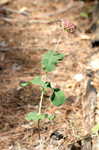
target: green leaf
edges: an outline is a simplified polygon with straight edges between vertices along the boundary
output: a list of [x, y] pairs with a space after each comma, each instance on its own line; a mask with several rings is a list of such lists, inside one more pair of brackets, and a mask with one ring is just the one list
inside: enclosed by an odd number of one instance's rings
[[49, 51], [43, 55], [42, 64], [43, 71], [44, 69], [46, 72], [50, 72], [54, 70], [57, 63], [64, 58], [64, 55], [54, 51]]
[[53, 120], [55, 117], [55, 115], [48, 115], [48, 117], [46, 117], [50, 120]]
[[27, 114], [25, 118], [27, 119], [25, 120], [31, 121], [35, 121], [42, 120], [46, 118], [46, 114], [40, 114], [35, 112], [31, 112]]
[[80, 16], [84, 18], [88, 18], [88, 13], [84, 12], [82, 12], [81, 11]]
[[95, 125], [92, 129], [92, 133], [94, 134], [98, 133], [99, 129], [99, 123]]
[[49, 82], [45, 82], [46, 89], [47, 88], [51, 88], [52, 89], [51, 83]]
[[29, 85], [29, 82], [22, 82], [21, 81], [20, 86], [24, 87]]
[[45, 89], [46, 88], [50, 88], [51, 87], [50, 82], [46, 82], [42, 81], [40, 76], [35, 77], [33, 80], [30, 81], [31, 84], [35, 84], [40, 86], [44, 88]]
[[36, 76], [33, 80], [30, 81], [30, 83], [38, 85], [42, 85], [41, 86], [45, 83], [41, 80], [41, 77], [40, 76]]
[[46, 118], [50, 120], [52, 120], [56, 117], [54, 115], [42, 114], [40, 114], [36, 112], [31, 112], [27, 114], [25, 118], [27, 121], [35, 121], [42, 120]]
[[64, 104], [64, 103], [66, 100], [65, 96], [63, 92], [64, 91], [59, 90], [61, 89], [56, 88], [55, 90], [54, 88], [54, 91], [51, 97], [51, 100], [52, 104], [56, 105], [54, 106], [59, 106], [63, 104]]

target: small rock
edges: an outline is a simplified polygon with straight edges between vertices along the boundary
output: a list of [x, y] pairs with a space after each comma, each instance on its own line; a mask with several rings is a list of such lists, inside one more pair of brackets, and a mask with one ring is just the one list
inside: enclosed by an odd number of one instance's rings
[[93, 60], [89, 63], [89, 65], [90, 67], [95, 70], [99, 69], [99, 59], [97, 58]]
[[17, 71], [21, 70], [22, 66], [15, 63], [14, 65], [13, 63], [12, 69], [13, 71]]
[[99, 40], [94, 40], [91, 42], [92, 48], [99, 47]]
[[76, 74], [74, 77], [74, 79], [78, 82], [82, 81], [84, 78], [85, 77], [81, 74]]
[[51, 138], [54, 140], [60, 140], [64, 138], [63, 133], [62, 135], [59, 131], [55, 131], [50, 135], [50, 139]]
[[0, 44], [1, 47], [6, 47], [7, 45], [8, 44], [4, 41], [1, 41]]

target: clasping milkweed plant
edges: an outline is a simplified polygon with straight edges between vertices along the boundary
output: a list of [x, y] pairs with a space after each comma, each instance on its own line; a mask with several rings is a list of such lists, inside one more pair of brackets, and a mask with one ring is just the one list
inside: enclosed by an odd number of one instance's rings
[[[44, 98], [44, 94], [48, 88], [50, 88], [52, 92], [52, 96], [51, 94], [50, 99], [53, 105], [58, 106], [62, 105], [66, 100], [65, 96], [64, 95], [63, 91], [62, 91], [58, 88], [56, 88], [52, 87], [51, 82], [45, 81], [43, 81], [41, 76], [38, 76], [34, 77], [34, 79], [27, 82], [21, 83], [21, 87], [22, 86], [24, 87], [32, 84], [39, 85], [41, 90], [40, 102], [39, 103], [39, 108], [38, 112], [31, 112], [27, 114], [25, 118], [27, 119], [25, 120], [32, 121], [38, 121], [39, 137], [40, 140], [40, 120], [42, 120], [46, 118], [50, 120], [54, 119], [54, 115], [45, 114], [41, 112], [42, 108], [42, 102]], [[43, 55], [41, 63], [42, 64], [42, 68], [46, 73], [47, 76], [47, 73], [53, 71], [55, 68], [57, 63], [63, 59], [64, 57], [64, 55], [54, 51], [49, 51]]]
[[[35, 112], [31, 112], [26, 115], [26, 120], [32, 121], [35, 120], [41, 120], [45, 118], [52, 119], [53, 117], [49, 115], [45, 114], [43, 114], [41, 113], [42, 103], [44, 96], [44, 94], [47, 90], [49, 87], [52, 91], [52, 96], [51, 94], [50, 99], [53, 105], [58, 106], [62, 105], [65, 101], [66, 99], [64, 95], [63, 91], [62, 91], [58, 88], [54, 88], [51, 84], [51, 82], [45, 81], [43, 81], [41, 76], [37, 76], [35, 77], [34, 78], [34, 79], [27, 82], [21, 83], [21, 87], [22, 86], [24, 87], [32, 84], [39, 85], [41, 90], [41, 94], [39, 106], [39, 109], [37, 113]], [[52, 71], [56, 68], [56, 64], [64, 58], [64, 55], [60, 53], [53, 51], [49, 51], [43, 55], [41, 63], [42, 64], [42, 68], [45, 72], [47, 76], [47, 73]]]
[[[39, 126], [40, 120], [42, 120], [46, 118], [50, 120], [54, 119], [54, 115], [50, 115], [46, 113], [47, 114], [43, 114], [41, 110], [42, 110], [42, 102], [44, 98], [44, 94], [47, 90], [49, 88], [51, 89], [52, 93], [51, 97], [50, 95], [50, 100], [52, 104], [56, 106], [60, 106], [60, 105], [64, 104], [67, 99], [66, 98], [63, 91], [62, 91], [58, 88], [54, 88], [51, 83], [52, 82], [44, 81], [43, 81], [41, 76], [37, 76], [35, 77], [33, 78], [35, 79], [25, 82], [21, 83], [21, 86], [24, 87], [32, 84], [39, 85], [41, 90], [40, 102], [39, 103], [39, 108], [38, 112], [31, 112], [27, 114], [25, 118], [27, 119], [25, 120], [32, 121], [38, 121], [38, 128]], [[55, 51], [49, 50], [48, 52], [43, 55], [41, 62], [42, 69], [45, 71], [46, 77], [48, 72], [53, 72], [51, 71], [55, 70], [57, 64], [62, 60], [63, 60], [64, 56], [64, 54], [59, 53]], [[75, 26], [74, 25], [69, 23], [70, 22], [62, 21], [62, 25], [63, 29], [67, 31], [68, 32], [73, 33], [73, 32], [75, 28]]]

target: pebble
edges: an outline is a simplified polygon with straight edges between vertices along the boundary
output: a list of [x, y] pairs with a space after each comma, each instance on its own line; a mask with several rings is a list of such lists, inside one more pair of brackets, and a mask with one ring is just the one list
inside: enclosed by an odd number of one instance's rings
[[99, 58], [95, 58], [97, 59], [92, 60], [89, 64], [90, 67], [95, 70], [99, 69]]
[[79, 73], [80, 74], [76, 74], [74, 77], [74, 79], [78, 82], [82, 81], [84, 78], [83, 74]]

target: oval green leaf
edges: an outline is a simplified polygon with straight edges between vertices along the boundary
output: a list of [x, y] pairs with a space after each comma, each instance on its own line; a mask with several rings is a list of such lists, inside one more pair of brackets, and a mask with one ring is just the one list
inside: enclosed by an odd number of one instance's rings
[[42, 120], [46, 118], [46, 115], [44, 114], [40, 114], [35, 112], [31, 112], [27, 114], [25, 118], [27, 121], [35, 121]]
[[64, 92], [59, 89], [54, 89], [54, 91], [51, 97], [51, 101], [53, 105], [58, 106], [59, 106], [65, 103], [66, 99], [64, 93]]
[[42, 62], [42, 67], [44, 71], [49, 72], [53, 71], [55, 68], [57, 63], [64, 58], [64, 54], [59, 53], [54, 51], [49, 51], [43, 55]]

